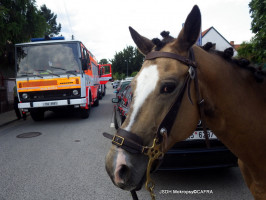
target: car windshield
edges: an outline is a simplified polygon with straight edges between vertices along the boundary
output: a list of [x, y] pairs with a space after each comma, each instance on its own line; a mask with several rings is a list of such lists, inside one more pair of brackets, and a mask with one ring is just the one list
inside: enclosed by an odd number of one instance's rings
[[36, 45], [18, 46], [16, 47], [17, 61], [17, 75], [18, 77], [35, 75], [40, 76], [50, 75], [69, 74], [75, 74], [80, 72], [81, 66], [78, 54], [78, 43], [54, 43], [52, 44], [42, 44]]
[[120, 91], [123, 91], [126, 87], [126, 86], [130, 84], [130, 81], [124, 81], [126, 82], [121, 82], [120, 87], [119, 85]]
[[130, 105], [132, 100], [132, 93], [130, 85], [128, 85], [125, 89], [125, 91], [123, 93], [123, 101], [121, 102], [123, 106], [127, 107], [128, 109]]

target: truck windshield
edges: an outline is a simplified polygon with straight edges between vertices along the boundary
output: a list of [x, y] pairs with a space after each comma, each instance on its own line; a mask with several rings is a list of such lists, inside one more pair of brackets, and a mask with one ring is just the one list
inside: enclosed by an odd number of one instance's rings
[[16, 58], [17, 64], [17, 77], [28, 76], [40, 76], [42, 77], [46, 75], [74, 74], [78, 74], [81, 70], [81, 66], [78, 54], [78, 43], [55, 43], [51, 44], [45, 44], [18, 46], [16, 48], [17, 60]]

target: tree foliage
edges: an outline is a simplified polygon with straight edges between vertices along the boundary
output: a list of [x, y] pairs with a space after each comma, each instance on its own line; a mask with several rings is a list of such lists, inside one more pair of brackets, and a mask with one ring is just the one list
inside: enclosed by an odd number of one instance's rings
[[266, 7], [266, 1], [264, 0], [252, 0], [249, 4], [252, 21], [251, 24], [251, 28], [252, 32], [256, 35], [251, 39], [251, 41], [247, 43], [247, 42], [242, 43], [240, 48], [238, 51], [238, 55], [242, 57], [245, 57], [249, 59], [253, 62], [259, 64], [265, 63], [266, 61], [266, 11], [265, 13]]
[[[52, 13], [45, 5], [42, 7], [47, 9], [47, 13], [38, 9], [35, 4], [35, 0], [21, 0], [17, 1], [5, 0], [1, 0], [0, 5], [0, 56], [4, 54], [6, 50], [6, 44], [13, 44], [25, 42], [29, 41], [33, 37], [44, 37], [46, 32], [54, 34], [58, 34], [61, 29], [61, 23], [57, 27], [56, 18], [57, 16]], [[45, 16], [48, 12], [50, 15]]]
[[58, 35], [60, 33], [61, 29], [61, 24], [57, 25], [56, 18], [57, 20], [57, 15], [53, 13], [50, 9], [47, 8], [45, 4], [41, 6], [41, 12], [40, 10], [41, 15], [45, 18], [46, 22], [46, 34], [51, 36]]
[[136, 72], [139, 71], [142, 65], [144, 58], [144, 56], [135, 48], [131, 46], [127, 46], [126, 48], [119, 52], [114, 55], [114, 59], [111, 60], [112, 65], [113, 77], [116, 79], [122, 79], [129, 76], [134, 75], [136, 75]]
[[108, 60], [104, 58], [105, 59], [101, 59], [99, 62], [99, 64], [109, 64]]

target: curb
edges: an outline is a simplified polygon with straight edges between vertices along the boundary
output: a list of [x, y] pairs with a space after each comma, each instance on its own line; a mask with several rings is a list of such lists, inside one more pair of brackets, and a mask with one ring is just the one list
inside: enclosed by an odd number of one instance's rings
[[19, 120], [20, 119], [16, 119], [12, 120], [8, 122], [6, 122], [2, 124], [0, 124], [0, 128], [12, 123]]

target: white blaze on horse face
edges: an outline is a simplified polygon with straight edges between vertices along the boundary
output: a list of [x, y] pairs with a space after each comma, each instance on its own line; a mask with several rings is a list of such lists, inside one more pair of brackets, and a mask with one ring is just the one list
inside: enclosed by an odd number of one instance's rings
[[142, 106], [146, 99], [155, 89], [157, 83], [159, 79], [159, 75], [157, 67], [157, 65], [152, 65], [143, 69], [139, 75], [136, 81], [136, 88], [134, 94], [135, 101], [134, 102], [133, 107], [133, 111], [131, 114], [129, 123], [125, 130], [130, 131], [131, 128], [134, 123], [135, 119], [136, 116], [139, 110]]

